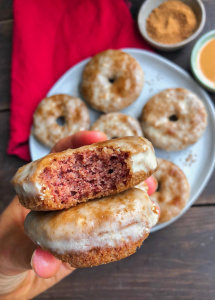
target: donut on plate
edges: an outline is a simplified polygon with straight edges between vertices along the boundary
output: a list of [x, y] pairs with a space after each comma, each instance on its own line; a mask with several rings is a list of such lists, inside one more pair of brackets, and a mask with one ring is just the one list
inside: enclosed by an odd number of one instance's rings
[[84, 102], [78, 98], [64, 94], [60, 94], [52, 96], [46, 98], [41, 101], [36, 110], [33, 117], [33, 127], [32, 132], [37, 139], [42, 143], [48, 147], [51, 148], [62, 138], [73, 134], [79, 131], [88, 129], [90, 125], [90, 121], [88, 109]]
[[83, 72], [81, 88], [83, 95], [87, 102], [96, 110], [104, 112], [114, 112], [119, 111], [128, 106], [136, 100], [142, 91], [144, 79], [143, 72], [138, 62], [133, 57], [126, 53], [119, 50], [106, 50], [94, 56], [87, 64]]
[[154, 146], [167, 151], [175, 151], [184, 149], [198, 141], [202, 135], [207, 125], [207, 114], [203, 102], [193, 93], [185, 89], [179, 88], [167, 89], [155, 95], [151, 98], [149, 100], [143, 108], [142, 115], [142, 128], [145, 136], [151, 141]]
[[138, 184], [147, 178], [156, 171], [157, 163], [153, 148], [150, 142], [142, 137], [124, 137], [126, 138], [110, 140], [74, 149], [69, 149], [62, 152], [50, 154], [36, 161], [30, 163], [20, 168], [15, 175], [12, 181], [19, 198], [21, 204], [25, 207], [32, 210], [60, 210], [74, 206], [78, 203], [87, 201], [87, 200], [118, 193]]
[[162, 159], [158, 159], [158, 170], [152, 175], [158, 180], [158, 188], [156, 192], [150, 196], [150, 199], [154, 201], [159, 205], [160, 209], [160, 214], [159, 223], [167, 222], [178, 215], [183, 209], [186, 205], [189, 198], [189, 184], [185, 175], [181, 169], [173, 163], [169, 161]]
[[32, 241], [44, 249], [50, 252], [59, 259], [68, 263], [74, 268], [90, 267], [108, 263], [122, 259], [136, 252], [136, 250], [148, 236], [151, 228], [157, 223], [159, 213], [156, 205], [151, 202], [146, 192], [133, 188], [116, 195], [80, 204], [67, 210], [52, 212], [30, 212], [27, 216], [24, 225], [25, 231]]
[[91, 127], [91, 130], [101, 131], [101, 132], [105, 133], [108, 139], [118, 138], [122, 138], [128, 136], [143, 136], [142, 130], [139, 122], [134, 118], [130, 116], [120, 113], [110, 113], [102, 115]]

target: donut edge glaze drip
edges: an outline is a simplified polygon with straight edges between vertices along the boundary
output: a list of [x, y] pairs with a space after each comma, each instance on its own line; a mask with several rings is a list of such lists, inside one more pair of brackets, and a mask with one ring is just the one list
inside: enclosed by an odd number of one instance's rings
[[43, 195], [41, 193], [42, 186], [43, 185], [38, 182], [34, 182], [29, 180], [35, 173], [37, 169], [37, 162], [39, 161], [34, 161], [20, 168], [19, 169], [16, 173], [12, 179], [11, 183], [14, 185], [14, 188], [18, 196], [29, 197], [36, 197], [40, 194], [41, 195], [41, 199], [43, 199]]

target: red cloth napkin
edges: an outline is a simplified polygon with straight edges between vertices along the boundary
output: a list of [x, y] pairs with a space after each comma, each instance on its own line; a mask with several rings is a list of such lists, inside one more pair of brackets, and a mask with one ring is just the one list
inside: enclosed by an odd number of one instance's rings
[[38, 104], [46, 95], [49, 90], [62, 74], [75, 64], [86, 58], [106, 49], [111, 48], [135, 47], [140, 48], [149, 49], [149, 47], [140, 36], [135, 22], [133, 19], [127, 6], [123, 0], [30, 0], [14, 0], [14, 19], [13, 42], [11, 95], [12, 96], [11, 107], [10, 132], [10, 139], [8, 149], [8, 154], [16, 155], [25, 160], [30, 160], [28, 140], [32, 123], [32, 116]]

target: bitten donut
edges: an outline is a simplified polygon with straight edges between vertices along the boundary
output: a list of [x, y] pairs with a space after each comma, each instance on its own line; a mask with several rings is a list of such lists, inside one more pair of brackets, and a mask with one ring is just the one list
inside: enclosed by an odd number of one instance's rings
[[145, 105], [142, 112], [142, 128], [145, 136], [151, 141], [153, 145], [167, 151], [175, 151], [184, 149], [197, 142], [202, 135], [206, 127], [207, 121], [207, 115], [203, 103], [196, 95], [189, 91], [181, 88], [174, 89], [168, 89], [161, 92], [152, 97]]
[[112, 112], [119, 111], [128, 106], [137, 99], [141, 92], [143, 87], [144, 77], [143, 72], [138, 62], [133, 57], [128, 54], [118, 50], [107, 50], [96, 55], [89, 61], [84, 69], [81, 88], [83, 96], [90, 105], [96, 110], [104, 112]]
[[12, 181], [19, 198], [21, 204], [27, 208], [34, 210], [58, 210], [67, 208], [74, 206], [78, 203], [87, 201], [87, 200], [115, 194], [134, 186], [149, 177], [152, 173], [156, 171], [157, 163], [153, 148], [150, 142], [142, 137], [126, 137], [124, 138], [111, 140], [74, 149], [69, 149], [62, 152], [50, 154], [36, 161], [30, 163], [20, 168], [15, 175]]
[[120, 113], [110, 113], [102, 115], [92, 126], [90, 130], [94, 130], [104, 132], [108, 138], [108, 139], [117, 138], [122, 138], [128, 136], [143, 136], [142, 130], [139, 122], [134, 118], [130, 116]]
[[89, 114], [87, 107], [82, 100], [78, 98], [63, 94], [51, 96], [46, 98], [41, 101], [36, 110], [33, 117], [33, 127], [32, 132], [37, 139], [42, 143], [48, 147], [51, 148], [62, 138], [73, 134], [79, 131], [88, 129], [90, 125], [90, 121]]
[[66, 210], [54, 212], [30, 212], [27, 216], [24, 225], [25, 231], [32, 241], [44, 249], [50, 252], [59, 259], [69, 263], [74, 268], [90, 267], [108, 263], [122, 259], [136, 252], [136, 250], [148, 236], [151, 228], [157, 223], [159, 213], [156, 205], [151, 202], [146, 192], [133, 188], [116, 195], [80, 204], [75, 207]]
[[158, 189], [154, 194], [150, 196], [151, 200], [155, 201], [160, 207], [160, 214], [159, 223], [167, 222], [176, 216], [182, 211], [186, 204], [189, 197], [189, 184], [185, 175], [181, 169], [173, 163], [169, 161], [162, 159], [158, 159], [158, 170], [152, 175], [157, 179], [158, 183]]

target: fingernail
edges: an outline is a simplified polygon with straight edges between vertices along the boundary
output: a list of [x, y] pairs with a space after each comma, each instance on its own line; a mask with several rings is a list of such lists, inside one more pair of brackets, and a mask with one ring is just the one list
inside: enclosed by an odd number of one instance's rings
[[31, 265], [32, 269], [37, 276], [43, 278], [49, 278], [55, 275], [59, 268], [61, 264], [61, 262], [50, 253], [44, 250], [42, 250], [39, 246], [34, 252], [32, 256], [31, 263]]

